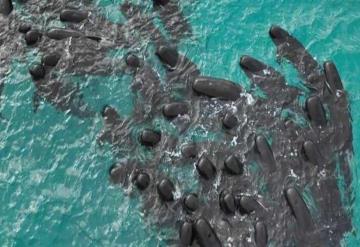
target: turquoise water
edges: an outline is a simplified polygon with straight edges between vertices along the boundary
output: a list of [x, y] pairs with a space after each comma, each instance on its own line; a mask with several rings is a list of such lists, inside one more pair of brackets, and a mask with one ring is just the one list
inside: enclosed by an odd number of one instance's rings
[[[163, 246], [170, 233], [166, 229], [159, 234], [157, 229], [143, 218], [137, 195], [130, 198], [119, 188], [112, 186], [108, 181], [108, 168], [114, 161], [111, 151], [108, 147], [100, 148], [96, 143], [97, 136], [102, 127], [102, 121], [99, 115], [93, 120], [81, 120], [58, 112], [48, 104], [42, 104], [37, 114], [33, 114], [32, 101], [33, 85], [27, 71], [28, 59], [14, 59], [7, 77], [1, 105], [1, 111], [6, 120], [0, 122], [0, 188], [2, 200], [0, 206], [0, 246]], [[360, 83], [358, 79], [360, 72], [360, 1], [354, 1], [304, 1], [266, 1], [216, 0], [198, 1], [188, 0], [180, 2], [184, 13], [188, 17], [194, 32], [194, 36], [180, 43], [180, 50], [198, 64], [203, 74], [229, 79], [241, 83], [246, 88], [249, 82], [238, 66], [240, 55], [247, 54], [256, 57], [284, 72], [293, 83], [300, 81], [291, 67], [277, 65], [275, 58], [275, 48], [269, 37], [267, 32], [271, 24], [278, 24], [293, 33], [319, 61], [334, 60], [342, 77], [344, 85], [348, 93], [353, 121], [354, 155], [351, 165], [353, 180], [354, 197], [351, 205], [347, 205], [352, 215], [354, 231], [346, 236], [343, 242], [344, 246], [359, 246], [360, 238], [357, 231], [360, 227], [360, 184], [359, 180], [360, 148]], [[85, 93], [85, 99], [98, 110], [105, 104], [113, 104], [124, 116], [131, 113], [133, 99], [129, 87], [132, 78], [116, 75], [109, 77], [78, 77], [73, 79], [80, 81]], [[123, 1], [98, 1], [97, 3], [105, 15], [114, 22], [125, 21], [116, 7]], [[154, 66], [158, 66], [154, 58], [150, 58]], [[113, 56], [121, 56], [121, 53], [114, 52]], [[190, 179], [185, 173], [184, 179]]]

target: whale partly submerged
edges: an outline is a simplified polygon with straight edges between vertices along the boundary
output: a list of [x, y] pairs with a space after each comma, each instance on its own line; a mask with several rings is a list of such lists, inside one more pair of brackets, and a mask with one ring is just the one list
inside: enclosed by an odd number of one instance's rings
[[[55, 76], [57, 72], [66, 74], [107, 75], [129, 72], [133, 79], [131, 88], [137, 96], [134, 113], [128, 117], [122, 117], [114, 106], [105, 105], [100, 113], [104, 123], [104, 129], [97, 140], [100, 144], [106, 142], [122, 152], [114, 152], [114, 157], [119, 161], [109, 169], [110, 181], [125, 188], [136, 188], [141, 196], [144, 210], [157, 226], [175, 228], [180, 234], [171, 242], [183, 246], [266, 246], [270, 243], [277, 246], [338, 246], [345, 233], [351, 230], [351, 217], [342, 203], [342, 197], [350, 197], [351, 176], [349, 162], [352, 152], [352, 130], [347, 95], [334, 62], [327, 61], [320, 65], [298, 40], [287, 31], [278, 26], [270, 26], [269, 35], [276, 47], [278, 57], [291, 63], [298, 72], [306, 91], [289, 85], [285, 76], [275, 69], [249, 54], [239, 58], [239, 65], [253, 85], [247, 91], [236, 82], [204, 75], [193, 61], [179, 51], [177, 46], [181, 38], [184, 43], [192, 31], [177, 1], [153, 1], [153, 8], [165, 27], [162, 31], [154, 24], [153, 17], [147, 16], [141, 6], [125, 1], [119, 7], [127, 21], [122, 24], [112, 23], [101, 17], [92, 3], [86, 3], [87, 10], [61, 9], [61, 1], [47, 1], [45, 10], [57, 12], [55, 18], [63, 22], [65, 28], [22, 25], [10, 0], [2, 0], [0, 4], [1, 24], [9, 25], [8, 37], [2, 37], [2, 46], [15, 46], [9, 41], [16, 39], [18, 45], [13, 54], [6, 54], [1, 57], [10, 64], [11, 56], [22, 56], [29, 50], [37, 49], [42, 57], [41, 63], [28, 69], [35, 87], [34, 102], [35, 110], [41, 98], [62, 112], [68, 112], [80, 118], [96, 117], [95, 113], [84, 100], [80, 88]], [[174, 167], [184, 169], [190, 168], [192, 177], [199, 184], [188, 190], [183, 189], [190, 181], [185, 181], [165, 171]], [[127, 54], [122, 61], [110, 60], [106, 53], [115, 48], [125, 49]], [[217, 133], [216, 138], [197, 141], [191, 138], [198, 128], [208, 133]], [[40, 18], [41, 14], [29, 0], [21, 4], [35, 18]], [[173, 133], [155, 124], [160, 119], [177, 128], [178, 132]], [[345, 189], [340, 189], [338, 182], [338, 166], [344, 179]], [[143, 42], [153, 47], [155, 52], [144, 51]], [[298, 103], [298, 95], [306, 95], [305, 105]], [[266, 97], [256, 97], [256, 88], [260, 88]], [[161, 73], [148, 56], [163, 66]], [[310, 196], [314, 200], [313, 206], [305, 198]], [[150, 154], [137, 158], [138, 153]], [[305, 119], [305, 123], [299, 123], [298, 118]]]

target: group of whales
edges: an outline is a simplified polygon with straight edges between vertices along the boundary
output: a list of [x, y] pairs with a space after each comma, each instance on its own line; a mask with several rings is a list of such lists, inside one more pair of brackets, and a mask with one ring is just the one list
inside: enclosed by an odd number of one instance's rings
[[[273, 68], [248, 55], [239, 58], [239, 65], [254, 86], [248, 93], [236, 82], [202, 75], [196, 64], [177, 50], [176, 45], [179, 40], [190, 36], [192, 31], [177, 2], [169, 0], [153, 0], [154, 10], [161, 19], [170, 38], [166, 38], [139, 6], [126, 1], [120, 5], [120, 10], [129, 22], [125, 24], [114, 24], [101, 17], [95, 17], [101, 27], [117, 29], [116, 33], [107, 37], [76, 29], [76, 25], [83, 24], [92, 17], [91, 11], [69, 8], [59, 10], [58, 19], [68, 24], [69, 28], [51, 28], [45, 31], [22, 22], [15, 25], [26, 49], [38, 48], [42, 56], [41, 62], [29, 68], [35, 89], [33, 101], [35, 111], [42, 99], [57, 109], [82, 119], [96, 117], [96, 112], [90, 108], [82, 96], [81, 90], [70, 83], [56, 79], [56, 70], [65, 73], [106, 75], [110, 73], [129, 73], [133, 79], [131, 88], [137, 96], [134, 112], [130, 118], [123, 118], [113, 106], [105, 105], [100, 113], [104, 121], [104, 129], [99, 136], [99, 143], [108, 143], [122, 155], [126, 154], [127, 159], [122, 159], [111, 167], [109, 171], [111, 181], [125, 188], [136, 187], [142, 198], [144, 211], [161, 227], [178, 228], [179, 238], [168, 243], [183, 246], [267, 246], [271, 244], [277, 246], [337, 246], [345, 233], [351, 230], [350, 217], [341, 200], [342, 195], [338, 186], [336, 169], [339, 164], [345, 183], [345, 196], [349, 196], [351, 179], [349, 160], [352, 150], [352, 133], [347, 98], [338, 72], [334, 63], [328, 60], [321, 67], [299, 41], [279, 26], [272, 26], [268, 32], [277, 49], [277, 56], [293, 64], [308, 90], [289, 86], [284, 76]], [[159, 166], [164, 163], [174, 167], [193, 166], [201, 185], [194, 191], [182, 191], [185, 181], [167, 175]], [[165, 84], [161, 82], [159, 74], [136, 48], [142, 43], [122, 33], [135, 32], [156, 49], [155, 54], [165, 69]], [[220, 139], [197, 142], [184, 138], [197, 126], [222, 134]], [[113, 61], [107, 61], [106, 51], [118, 47], [130, 51], [119, 64], [118, 71], [108, 70]], [[155, 118], [163, 118], [172, 123], [179, 130], [178, 135], [172, 135], [152, 125]], [[15, 13], [11, 0], [0, 0], [0, 14], [11, 19]], [[135, 158], [145, 149], [153, 154], [151, 159], [145, 162]], [[130, 133], [131, 126], [146, 126], [135, 136]], [[303, 195], [309, 190], [315, 205], [310, 205]], [[257, 86], [267, 96], [258, 98], [254, 93]], [[71, 39], [70, 59], [63, 52]], [[298, 102], [298, 98], [304, 94], [307, 98], [303, 106]], [[298, 117], [307, 119], [305, 126], [298, 123]], [[21, 3], [26, 6], [32, 3], [28, 0]]]

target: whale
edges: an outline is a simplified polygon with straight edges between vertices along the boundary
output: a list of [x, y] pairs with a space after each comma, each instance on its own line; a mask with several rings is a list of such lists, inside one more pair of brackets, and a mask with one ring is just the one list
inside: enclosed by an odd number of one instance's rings
[[[247, 229], [252, 229], [255, 244], [259, 246], [267, 246], [270, 241], [280, 245], [319, 246], [341, 242], [343, 235], [351, 229], [351, 219], [342, 202], [342, 196], [350, 196], [350, 177], [348, 156], [352, 151], [351, 143], [352, 137], [349, 111], [345, 109], [347, 98], [338, 72], [334, 63], [330, 61], [325, 62], [323, 67], [318, 63], [297, 39], [278, 26], [271, 26], [269, 34], [276, 47], [278, 55], [293, 64], [308, 91], [290, 86], [283, 75], [270, 66], [249, 55], [242, 56], [239, 60], [239, 66], [253, 85], [248, 93], [236, 83], [227, 80], [202, 75], [196, 65], [188, 58], [180, 54], [176, 48], [166, 45], [160, 45], [155, 53], [166, 70], [166, 82], [170, 87], [179, 84], [183, 86], [185, 93], [181, 95], [190, 106], [186, 111], [197, 111], [199, 117], [190, 119], [192, 126], [200, 125], [223, 134], [221, 141], [190, 144], [184, 146], [181, 161], [193, 159], [195, 173], [201, 185], [201, 189], [196, 194], [201, 198], [207, 198], [206, 202], [189, 211], [192, 205], [185, 204], [183, 214], [173, 208], [167, 212], [182, 223], [177, 225], [179, 233], [179, 244], [206, 246], [223, 246], [230, 235], [239, 246], [244, 241]], [[139, 145], [146, 145], [158, 157], [165, 153], [171, 153], [185, 144], [178, 141], [175, 146], [161, 146], [162, 135], [151, 129], [141, 133]], [[173, 184], [180, 186], [181, 181], [166, 181], [158, 180], [153, 182], [158, 185], [157, 198], [168, 207], [172, 207], [175, 200], [171, 193]], [[178, 103], [167, 105], [161, 109], [168, 121], [185, 111], [185, 106]], [[345, 181], [345, 192], [340, 192], [335, 174], [338, 159], [342, 162], [341, 171]], [[253, 93], [254, 87], [259, 87], [267, 97], [254, 98], [254, 103], [249, 103], [247, 94]], [[320, 214], [316, 215], [304, 195], [306, 186]], [[257, 191], [256, 187], [260, 176], [266, 187], [266, 191]], [[305, 106], [299, 104], [298, 97], [301, 93], [306, 95]], [[305, 119], [306, 125], [299, 125], [294, 115]], [[214, 114], [213, 107], [222, 109], [223, 114]], [[331, 174], [324, 179], [318, 178], [321, 172]], [[241, 223], [231, 215], [243, 215]], [[253, 174], [249, 169], [255, 165], [259, 170]], [[137, 67], [140, 62], [132, 59], [131, 63]], [[140, 194], [147, 198], [146, 189]], [[216, 190], [211, 185], [218, 181]], [[147, 173], [154, 172], [152, 168], [148, 168]], [[325, 105], [330, 112], [325, 114]], [[292, 112], [284, 117], [284, 112]], [[233, 108], [228, 108], [229, 101]], [[294, 227], [287, 227], [290, 223]], [[193, 152], [196, 148], [199, 152]]]
[[[125, 60], [126, 67], [129, 68], [129, 73], [132, 77], [131, 87], [136, 99], [135, 98], [136, 103], [134, 111], [135, 111], [134, 116], [138, 116], [140, 118], [152, 117], [158, 112], [158, 108], [161, 107], [162, 102], [166, 101], [167, 96], [162, 89], [160, 78], [154, 69], [145, 61], [134, 54], [130, 53], [126, 55]], [[143, 105], [148, 105], [148, 108], [144, 108]]]
[[[178, 44], [192, 31], [176, 0], [153, 1], [154, 7], [146, 10], [125, 0], [119, 7], [126, 19], [125, 23], [113, 25], [103, 18], [95, 17], [96, 8], [89, 2], [83, 10], [63, 8], [60, 3], [48, 4], [45, 9], [53, 11], [64, 27], [40, 27], [33, 24], [20, 29], [19, 24], [14, 25], [17, 48], [5, 55], [4, 61], [10, 62], [10, 56], [24, 55], [26, 51], [40, 50], [41, 62], [28, 69], [35, 89], [33, 101], [36, 112], [42, 99], [63, 114], [70, 114], [81, 119], [97, 116], [84, 99], [80, 87], [58, 77], [57, 73], [76, 75], [104, 75], [129, 73], [132, 78], [130, 89], [136, 94], [134, 112], [127, 117], [121, 116], [115, 107], [106, 104], [100, 113], [104, 127], [98, 138], [99, 145], [108, 144], [112, 147], [115, 161], [108, 173], [111, 182], [120, 186], [132, 195], [140, 196], [144, 215], [159, 228], [175, 229], [175, 239], [169, 242], [185, 246], [225, 246], [229, 244], [236, 246], [338, 246], [346, 233], [352, 230], [350, 215], [342, 198], [351, 198], [351, 184], [350, 159], [353, 152], [351, 119], [347, 93], [335, 61], [318, 62], [293, 34], [277, 25], [271, 26], [268, 32], [279, 62], [286, 61], [296, 69], [303, 87], [291, 87], [283, 73], [250, 54], [245, 54], [236, 61], [250, 84], [249, 88], [242, 88], [243, 83], [202, 73], [201, 67], [180, 51]], [[130, 55], [118, 62], [107, 58], [108, 52], [114, 48], [124, 48]], [[175, 134], [169, 134], [158, 121], [164, 122], [177, 130]], [[157, 28], [153, 20], [158, 17], [164, 25], [164, 30]], [[3, 15], [16, 18], [16, 13], [7, 8]], [[38, 8], [29, 8], [35, 19]], [[304, 102], [299, 102], [299, 96], [304, 96]], [[125, 71], [121, 67], [125, 59]], [[264, 94], [256, 95], [258, 89]], [[339, 175], [343, 179], [339, 185]]]
[[179, 2], [170, 0], [153, 0], [154, 9], [158, 14], [168, 33], [172, 36], [174, 40], [179, 40], [191, 36], [192, 32], [190, 25], [183, 14], [181, 9], [179, 5]]
[[0, 14], [5, 15], [3, 16], [7, 16], [13, 11], [13, 7], [12, 0], [1, 0], [0, 3]]
[[37, 112], [39, 105], [41, 100], [44, 100], [54, 106], [58, 110], [65, 112], [69, 112], [70, 114], [82, 119], [87, 118], [94, 117], [95, 113], [86, 103], [83, 99], [82, 95], [78, 87], [75, 87], [69, 83], [62, 81], [52, 79], [48, 76], [46, 76], [47, 72], [47, 68], [43, 64], [38, 64], [28, 70], [31, 75], [33, 83], [35, 87], [35, 91], [33, 97], [33, 102], [34, 112]]
[[86, 20], [89, 15], [90, 14], [86, 11], [84, 11], [73, 9], [65, 9], [61, 11], [59, 16], [61, 21], [64, 22], [68, 22], [79, 23], [85, 20]]

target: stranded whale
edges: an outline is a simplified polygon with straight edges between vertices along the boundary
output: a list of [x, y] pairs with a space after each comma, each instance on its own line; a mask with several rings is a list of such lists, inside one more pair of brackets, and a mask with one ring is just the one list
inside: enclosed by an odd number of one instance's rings
[[[267, 96], [256, 99], [254, 104], [249, 105], [242, 89], [235, 84], [226, 80], [201, 76], [195, 65], [172, 48], [160, 46], [157, 51], [158, 58], [165, 65], [167, 82], [171, 85], [178, 83], [192, 93], [183, 93], [185, 101], [200, 101], [199, 105], [194, 105], [190, 108], [199, 107], [200, 117], [196, 119], [196, 123], [215, 128], [216, 122], [220, 122], [217, 132], [222, 130], [221, 125], [233, 130], [225, 135], [221, 143], [212, 142], [197, 144], [203, 152], [201, 156], [186, 150], [181, 153], [186, 157], [198, 157], [194, 164], [202, 188], [193, 191], [196, 197], [207, 202], [192, 209], [191, 199], [184, 193], [184, 213], [174, 206], [173, 188], [170, 182], [150, 181], [158, 186], [158, 196], [161, 202], [171, 208], [165, 218], [179, 221], [179, 243], [183, 245], [218, 246], [224, 245], [230, 236], [237, 243], [243, 243], [243, 232], [252, 229], [254, 240], [257, 246], [266, 246], [269, 240], [281, 245], [294, 244], [302, 246], [325, 245], [331, 243], [339, 243], [344, 233], [350, 230], [351, 223], [348, 214], [341, 203], [341, 197], [335, 176], [319, 179], [318, 174], [323, 170], [330, 174], [335, 174], [336, 162], [333, 155], [344, 162], [343, 175], [348, 184], [350, 177], [347, 155], [352, 151], [349, 145], [351, 138], [350, 116], [347, 110], [341, 115], [342, 125], [333, 116], [343, 109], [346, 98], [340, 78], [335, 66], [332, 62], [326, 62], [323, 70], [299, 42], [287, 32], [279, 27], [271, 27], [270, 35], [278, 49], [278, 54], [289, 60], [299, 72], [306, 85], [312, 88], [303, 107], [296, 101], [301, 89], [289, 86], [284, 76], [273, 68], [250, 56], [243, 56], [240, 60], [240, 66], [253, 84], [259, 86]], [[153, 152], [161, 156], [159, 163], [167, 159], [165, 154], [181, 148], [182, 144], [178, 142], [175, 147], [165, 146], [158, 150], [158, 143], [163, 137], [149, 130], [145, 134], [149, 139], [139, 143], [154, 148]], [[210, 105], [214, 104], [225, 109], [229, 100], [235, 104], [236, 110], [219, 119], [211, 111]], [[165, 118], [170, 119], [174, 116], [188, 111], [184, 104], [164, 105]], [[303, 196], [305, 184], [309, 189], [320, 214], [314, 215]], [[290, 113], [285, 119], [281, 115], [289, 109], [308, 121], [306, 126], [299, 125]], [[267, 188], [265, 192], [256, 191], [254, 182], [263, 177]], [[161, 204], [147, 209], [157, 214], [163, 209]], [[250, 167], [257, 163], [261, 169], [257, 172], [250, 172]], [[151, 192], [141, 194], [146, 202], [152, 197]], [[293, 171], [299, 179], [287, 180]], [[228, 143], [234, 138], [238, 141], [232, 148]], [[181, 188], [181, 181], [170, 181], [174, 184]], [[210, 187], [216, 180], [220, 181], [216, 188]], [[240, 223], [237, 214], [246, 216]], [[325, 106], [331, 111], [325, 115]], [[152, 171], [153, 167], [148, 167], [147, 173]], [[346, 133], [341, 138], [338, 133]], [[340, 224], [330, 224], [334, 221]], [[293, 227], [286, 227], [289, 223]]]
[[[296, 38], [279, 26], [271, 26], [269, 34], [276, 47], [278, 57], [288, 60], [296, 68], [308, 91], [289, 86], [284, 75], [248, 54], [240, 58], [239, 65], [253, 85], [247, 92], [233, 81], [203, 75], [197, 65], [175, 47], [192, 30], [175, 1], [154, 1], [154, 9], [166, 27], [164, 31], [157, 28], [153, 20], [140, 6], [125, 1], [120, 8], [127, 21], [121, 24], [113, 24], [96, 15], [92, 3], [85, 3], [87, 10], [63, 9], [59, 1], [46, 6], [52, 11], [56, 9], [57, 18], [64, 23], [64, 28], [48, 27], [46, 31], [34, 24], [15, 25], [23, 44], [14, 53], [22, 54], [28, 49], [38, 48], [42, 55], [41, 63], [28, 69], [35, 85], [34, 104], [36, 110], [40, 97], [60, 110], [74, 115], [80, 118], [91, 117], [95, 115], [83, 99], [81, 90], [68, 82], [55, 79], [56, 72], [75, 74], [106, 75], [124, 72], [117, 62], [109, 59], [107, 55], [112, 48], [125, 48], [129, 54], [140, 54], [145, 56], [125, 56], [126, 69], [133, 78], [132, 85], [137, 107], [133, 114], [124, 119], [112, 106], [105, 106], [101, 112], [105, 127], [99, 138], [99, 143], [108, 143], [115, 149], [120, 150], [113, 157], [119, 160], [109, 169], [110, 181], [126, 188], [133, 186], [139, 190], [146, 215], [154, 220], [157, 226], [175, 228], [179, 233], [175, 242], [183, 246], [224, 246], [228, 244], [251, 246], [266, 246], [270, 243], [281, 246], [291, 245], [308, 246], [338, 245], [346, 231], [351, 231], [351, 220], [340, 198], [350, 195], [351, 176], [348, 157], [352, 151], [352, 133], [347, 96], [334, 62], [327, 61], [321, 66]], [[1, 14], [16, 19], [16, 11], [9, 15], [13, 11], [11, 1], [1, 1]], [[168, 171], [180, 168], [191, 175], [191, 179], [184, 180]], [[344, 179], [345, 189], [341, 190], [337, 182], [337, 164]], [[147, 40], [154, 48], [156, 56], [147, 53], [143, 47]], [[157, 123], [162, 120], [179, 130], [173, 133]], [[33, 16], [40, 15], [39, 8], [31, 8], [28, 2], [24, 2], [22, 7], [30, 9]], [[192, 137], [201, 130], [208, 134], [204, 140], [198, 141]], [[158, 71], [152, 60], [157, 59], [163, 65], [162, 72]], [[298, 104], [298, 95], [306, 95], [305, 105]], [[266, 97], [256, 97], [256, 87], [263, 91]], [[4, 54], [4, 60], [10, 62], [10, 55]], [[314, 204], [310, 205], [308, 197], [313, 198]], [[304, 119], [305, 124], [299, 123], [298, 118]]]
[[43, 99], [45, 100], [54, 106], [59, 110], [67, 112], [80, 118], [84, 118], [93, 117], [95, 114], [83, 100], [82, 95], [78, 88], [75, 87], [70, 84], [63, 81], [59, 81], [55, 79], [51, 79], [48, 75], [47, 77], [48, 68], [42, 64], [38, 64], [29, 69], [29, 73], [31, 74], [36, 90], [34, 93], [33, 99], [34, 111], [36, 112], [38, 108], [40, 102], [39, 101]]

